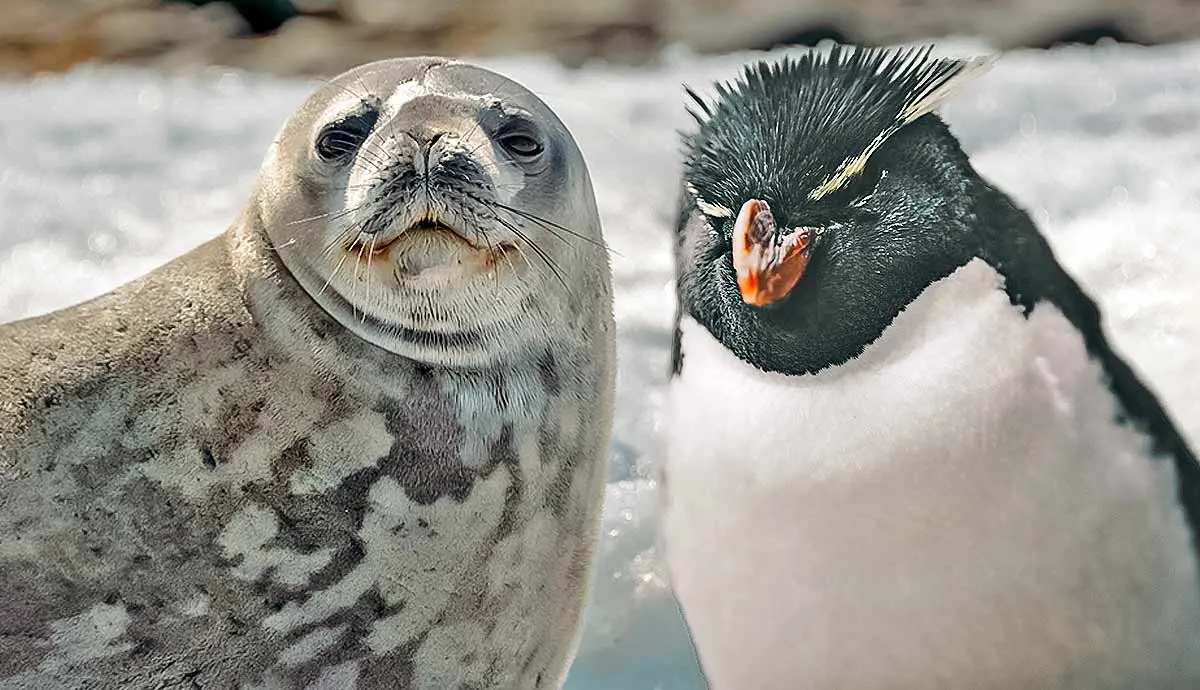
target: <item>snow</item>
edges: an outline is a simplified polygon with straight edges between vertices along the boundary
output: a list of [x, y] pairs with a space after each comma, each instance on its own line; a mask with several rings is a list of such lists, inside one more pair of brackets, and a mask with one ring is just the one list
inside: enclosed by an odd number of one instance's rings
[[[1117, 46], [1015, 52], [957, 95], [942, 111], [981, 171], [1029, 208], [1066, 265], [1102, 303], [1113, 340], [1162, 397], [1193, 444], [1200, 444], [1200, 309], [1200, 173], [1200, 42], [1160, 48]], [[37, 314], [95, 296], [217, 235], [238, 211], [249, 191], [263, 154], [282, 123], [316, 83], [211, 69], [189, 77], [113, 67], [82, 67], [66, 75], [0, 83], [0, 322]], [[566, 690], [698, 690], [704, 686], [656, 554], [655, 477], [673, 301], [668, 241], [678, 169], [677, 130], [688, 126], [681, 83], [707, 90], [711, 79], [731, 77], [752, 54], [700, 58], [676, 51], [651, 69], [590, 66], [575, 72], [534, 56], [479, 61], [526, 84], [554, 107], [576, 136], [590, 165], [613, 256], [621, 363], [612, 473], [593, 606]], [[983, 48], [966, 40], [946, 44], [946, 52], [977, 53]]]

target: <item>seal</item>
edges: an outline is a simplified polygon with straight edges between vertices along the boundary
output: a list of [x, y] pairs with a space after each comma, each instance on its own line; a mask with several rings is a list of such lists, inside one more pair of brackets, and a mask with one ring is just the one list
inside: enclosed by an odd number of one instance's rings
[[251, 197], [227, 232], [133, 282], [72, 307], [0, 328], [0, 689], [179, 688], [295, 689], [558, 688], [577, 645], [598, 533], [614, 405], [615, 351], [610, 269], [588, 169], [571, 134], [551, 109], [523, 86], [480, 67], [433, 57], [367, 63], [324, 84], [293, 115], [271, 145]]

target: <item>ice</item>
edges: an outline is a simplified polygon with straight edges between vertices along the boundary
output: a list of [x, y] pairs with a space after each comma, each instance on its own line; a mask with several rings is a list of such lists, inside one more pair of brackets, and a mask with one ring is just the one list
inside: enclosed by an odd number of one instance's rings
[[[1069, 268], [1101, 302], [1114, 343], [1157, 390], [1192, 443], [1200, 442], [1200, 278], [1200, 61], [1200, 42], [1160, 48], [1119, 46], [1014, 52], [952, 99], [942, 111], [984, 175], [1009, 191], [1034, 215]], [[99, 294], [222, 232], [248, 194], [262, 156], [279, 126], [317, 83], [211, 69], [190, 77], [129, 69], [83, 67], [66, 75], [0, 83], [0, 322], [40, 313]], [[621, 364], [613, 464], [593, 606], [567, 690], [699, 690], [703, 683], [656, 554], [655, 485], [659, 416], [666, 374], [673, 298], [668, 240], [678, 169], [677, 129], [687, 128], [682, 83], [706, 90], [711, 79], [731, 77], [755, 53], [702, 58], [675, 51], [651, 69], [592, 65], [574, 72], [536, 55], [483, 61], [540, 93], [574, 132], [589, 162], [613, 255]], [[969, 41], [956, 41], [946, 51], [969, 53], [982, 49]]]

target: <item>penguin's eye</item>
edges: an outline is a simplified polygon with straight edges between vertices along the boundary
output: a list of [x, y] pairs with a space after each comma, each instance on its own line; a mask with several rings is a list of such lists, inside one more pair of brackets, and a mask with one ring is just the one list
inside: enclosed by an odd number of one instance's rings
[[351, 115], [327, 125], [318, 137], [315, 148], [318, 157], [327, 162], [343, 162], [354, 155], [373, 129], [378, 119], [378, 111], [371, 109]]
[[862, 172], [852, 178], [844, 185], [827, 196], [821, 199], [821, 205], [836, 208], [854, 208], [862, 205], [875, 191], [879, 183], [886, 175], [886, 171], [882, 166], [872, 165], [870, 160]]

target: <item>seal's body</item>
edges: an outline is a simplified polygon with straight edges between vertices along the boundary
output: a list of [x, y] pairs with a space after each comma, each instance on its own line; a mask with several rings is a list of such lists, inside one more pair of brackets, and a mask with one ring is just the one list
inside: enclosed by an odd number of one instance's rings
[[[608, 267], [586, 167], [570, 136], [549, 110], [519, 85], [470, 65], [417, 58], [365, 65], [324, 87], [294, 116], [272, 148], [253, 198], [229, 232], [134, 282], [76, 307], [0, 327], [0, 688], [549, 688], [559, 687], [577, 640], [599, 521], [613, 405], [614, 349]], [[528, 138], [507, 150], [515, 126]]]
[[713, 690], [1032, 688], [1200, 688], [1200, 588], [1195, 547], [1200, 484], [1195, 456], [1150, 390], [1108, 344], [1097, 307], [1059, 263], [1026, 213], [976, 173], [948, 127], [931, 111], [953, 86], [988, 62], [934, 59], [927, 52], [837, 48], [828, 55], [751, 68], [699, 115], [700, 129], [690, 141], [677, 246], [680, 310], [668, 412], [664, 531], [671, 578]]

